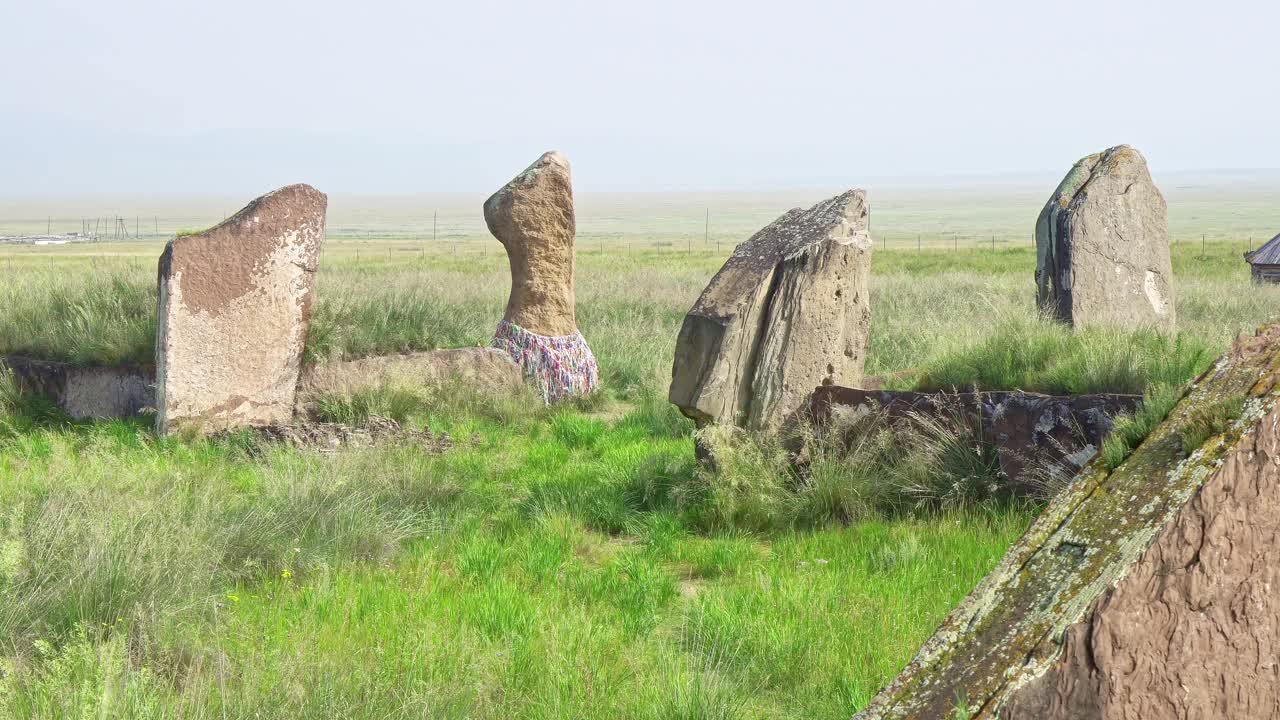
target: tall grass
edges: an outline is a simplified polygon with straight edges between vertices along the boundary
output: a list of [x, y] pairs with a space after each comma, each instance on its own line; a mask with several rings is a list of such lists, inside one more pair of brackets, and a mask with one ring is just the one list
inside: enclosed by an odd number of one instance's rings
[[[872, 329], [866, 367], [869, 375], [890, 376], [890, 385], [902, 387], [949, 387], [1016, 388], [1062, 392], [1111, 391], [1140, 392], [1149, 384], [1184, 382], [1238, 332], [1269, 320], [1280, 301], [1280, 287], [1254, 286], [1231, 254], [1217, 252], [1205, 259], [1180, 244], [1174, 248], [1179, 334], [1169, 339], [1152, 333], [1112, 334], [1095, 330], [1076, 334], [1036, 316], [1031, 274], [1035, 259], [1031, 250], [890, 252], [876, 254], [872, 293]], [[317, 282], [317, 304], [306, 356], [310, 363], [388, 353], [487, 343], [502, 312], [509, 283], [505, 257], [488, 257], [325, 258]], [[153, 360], [155, 281], [149, 263], [119, 259], [43, 261], [22, 258], [0, 268], [0, 340], [0, 354], [24, 353], [82, 363]], [[625, 398], [643, 388], [664, 391], [679, 324], [721, 259], [708, 253], [579, 253], [578, 322], [600, 360], [606, 384]]]
[[921, 390], [1019, 389], [1027, 391], [1067, 394], [1099, 392], [1141, 394], [1147, 386], [1182, 385], [1203, 371], [1220, 351], [1199, 339], [1185, 334], [1171, 337], [1147, 330], [1125, 333], [1095, 326], [1077, 330], [1033, 315], [1007, 317], [996, 322], [978, 343], [941, 349], [906, 377], [895, 380], [898, 384]]
[[[664, 399], [677, 328], [721, 258], [706, 253], [579, 256], [579, 323], [601, 362], [610, 393], [583, 405], [548, 409], [523, 399], [476, 396], [462, 389], [381, 388], [320, 403], [324, 417], [353, 423], [378, 413], [451, 434], [455, 448], [437, 457], [410, 446], [324, 454], [261, 446], [247, 436], [211, 441], [157, 440], [142, 423], [71, 424], [0, 388], [0, 717], [126, 717], [753, 718], [848, 717], [888, 680], [1025, 527], [1031, 512], [1004, 499], [992, 462], [965, 425], [919, 423], [906, 437], [885, 426], [809, 439], [808, 465], [795, 470], [781, 448], [726, 434], [716, 439], [720, 469], [713, 475], [693, 462], [693, 428]], [[1097, 338], [1045, 324], [1033, 314], [1028, 252], [878, 255], [869, 373], [884, 374], [915, 368], [937, 385], [1147, 389], [1195, 372], [1202, 350], [1269, 316], [1280, 294], [1233, 280], [1229, 268], [1177, 256], [1180, 336]], [[508, 289], [505, 259], [435, 257], [325, 261], [320, 277], [310, 361], [487, 341]], [[0, 354], [21, 350], [83, 362], [150, 358], [155, 284], [149, 267], [105, 260], [42, 269], [20, 261], [0, 269]], [[1208, 433], [1228, 422], [1229, 408], [1202, 423]]]
[[877, 412], [849, 421], [834, 416], [820, 436], [807, 429], [800, 431], [803, 461], [797, 466], [792, 453], [796, 441], [756, 437], [734, 429], [710, 426], [698, 434], [715, 462], [714, 469], [704, 466], [670, 493], [695, 525], [709, 529], [746, 529], [765, 532], [911, 516], [927, 516], [950, 512], [999, 512], [1025, 500], [1015, 500], [993, 448], [983, 441], [978, 423], [957, 407], [936, 416], [913, 414], [898, 423]]
[[[622, 416], [529, 404], [480, 410], [487, 399], [442, 395], [410, 410], [406, 421], [449, 431], [458, 444], [442, 457], [393, 446], [331, 455], [260, 446], [238, 437], [216, 442], [156, 441], [140, 422], [34, 427], [0, 442], [0, 656], [0, 715], [21, 718], [91, 714], [131, 717], [355, 716], [468, 718], [593, 716], [640, 717], [842, 717], [864, 701], [999, 555], [1025, 518], [946, 515], [892, 526], [873, 515], [811, 520], [802, 536], [783, 526], [704, 528], [696, 518], [712, 516], [693, 457], [690, 425], [661, 396], [640, 388]], [[854, 588], [890, 614], [873, 619], [836, 600]], [[777, 591], [759, 595], [761, 577]]]

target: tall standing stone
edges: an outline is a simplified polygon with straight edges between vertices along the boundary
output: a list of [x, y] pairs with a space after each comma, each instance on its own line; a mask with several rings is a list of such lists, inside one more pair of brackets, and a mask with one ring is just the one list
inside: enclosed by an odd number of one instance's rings
[[686, 317], [677, 341], [669, 400], [699, 424], [734, 424], [756, 431], [774, 432], [802, 405], [817, 386], [831, 384], [853, 386], [861, 381], [870, 321], [870, 258], [869, 211], [864, 190], [852, 190], [808, 208], [790, 210], [740, 245], [712, 279]]
[[1165, 200], [1154, 184], [1141, 153], [1123, 144], [1081, 159], [1067, 174], [1039, 215], [1036, 226], [1037, 265], [1036, 276], [1038, 305], [1052, 317], [1074, 325], [1103, 324], [1124, 329], [1151, 327], [1171, 333], [1176, 321]]
[[314, 281], [325, 227], [326, 195], [309, 186], [298, 183], [257, 198], [231, 218], [202, 233], [176, 238], [168, 243], [159, 261], [159, 305], [157, 339], [157, 431], [162, 434], [187, 426], [206, 432], [233, 427], [289, 422], [291, 418], [312, 309]]
[[484, 218], [491, 233], [504, 245], [511, 267], [511, 289], [504, 317], [495, 334], [494, 345], [509, 352], [548, 403], [590, 392], [599, 385], [599, 373], [595, 358], [576, 325], [574, 282], [574, 245], [576, 229], [570, 170], [567, 160], [558, 152], [548, 152], [484, 202]]
[[1263, 720], [1280, 717], [1280, 520], [1280, 336], [1280, 325], [1271, 325], [1252, 337], [1243, 337], [1198, 380], [1165, 419], [1129, 455], [1095, 459], [1058, 494], [992, 572], [942, 624], [902, 672], [855, 720], [931, 720], [954, 717], [1013, 720], [1158, 720], [1180, 718]]

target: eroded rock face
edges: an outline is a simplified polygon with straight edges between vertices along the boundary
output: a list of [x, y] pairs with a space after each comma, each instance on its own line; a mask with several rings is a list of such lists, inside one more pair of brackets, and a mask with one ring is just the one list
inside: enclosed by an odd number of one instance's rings
[[1258, 719], [1280, 717], [1280, 594], [1280, 447], [1280, 324], [1241, 340], [1200, 379], [1160, 426], [1113, 471], [1095, 460], [1048, 507], [1002, 561], [942, 625], [907, 668], [857, 718], [945, 718], [963, 704], [970, 718], [1118, 719], [1209, 718]]
[[512, 284], [504, 319], [528, 331], [545, 336], [566, 336], [577, 332], [574, 287], [574, 245], [576, 229], [569, 162], [558, 152], [548, 152], [485, 201], [483, 211], [489, 231], [504, 245], [511, 266]]
[[1038, 305], [1053, 317], [1075, 325], [1102, 324], [1128, 329], [1150, 326], [1168, 333], [1175, 328], [1175, 313], [1165, 200], [1154, 184], [1141, 153], [1123, 144], [1079, 160], [1054, 192], [1038, 218], [1036, 228], [1037, 262], [1036, 276]]
[[156, 373], [157, 430], [162, 434], [181, 427], [193, 427], [206, 432], [234, 427], [287, 423], [291, 416], [311, 314], [314, 281], [325, 227], [326, 196], [308, 185], [291, 185], [256, 199], [228, 220], [204, 232], [170, 240], [159, 262], [159, 302]]
[[869, 210], [864, 190], [852, 190], [806, 209], [793, 209], [740, 245], [713, 278], [685, 319], [677, 342], [669, 400], [700, 425], [729, 422], [753, 430], [772, 432], [780, 428], [819, 385], [856, 385], [861, 378], [870, 319], [869, 285], [871, 242], [868, 227]]

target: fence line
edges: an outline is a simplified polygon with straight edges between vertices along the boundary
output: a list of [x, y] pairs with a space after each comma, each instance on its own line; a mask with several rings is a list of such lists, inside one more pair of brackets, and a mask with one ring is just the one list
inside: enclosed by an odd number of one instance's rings
[[[180, 231], [209, 226], [205, 220], [189, 217], [134, 216], [113, 215], [89, 217], [53, 217], [0, 220], [0, 245], [16, 244], [156, 240], [172, 238]], [[749, 236], [750, 232], [713, 232], [712, 214], [708, 207], [702, 215], [701, 232], [664, 230], [642, 231], [591, 230], [591, 220], [577, 234], [579, 251], [648, 251], [663, 252], [728, 251]], [[347, 223], [328, 229], [329, 240], [343, 243], [365, 241], [412, 245], [423, 252], [442, 248], [451, 254], [458, 254], [463, 246], [494, 242], [482, 225], [471, 222], [441, 222], [439, 210], [431, 212], [430, 227], [401, 229], [393, 228], [360, 227]], [[1033, 233], [950, 231], [917, 231], [897, 230], [872, 236], [873, 245], [876, 250], [952, 251], [982, 249], [994, 251], [1036, 247]], [[1273, 233], [1259, 229], [1248, 234], [1216, 230], [1213, 241], [1208, 239], [1209, 232], [1172, 237], [1172, 245], [1199, 242], [1203, 254], [1210, 244], [1237, 246], [1242, 254], [1271, 238]], [[697, 223], [693, 218], [681, 218], [681, 224]], [[487, 254], [487, 244], [480, 251]]]

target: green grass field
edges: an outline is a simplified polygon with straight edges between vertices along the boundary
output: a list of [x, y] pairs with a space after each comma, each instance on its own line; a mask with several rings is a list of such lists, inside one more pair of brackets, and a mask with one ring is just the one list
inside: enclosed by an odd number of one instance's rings
[[[797, 477], [770, 447], [735, 446], [717, 475], [696, 467], [691, 426], [664, 401], [680, 319], [730, 249], [607, 245], [602, 251], [583, 242], [578, 255], [578, 321], [602, 364], [606, 391], [592, 402], [545, 411], [526, 396], [487, 395], [457, 388], [374, 398], [346, 416], [378, 411], [451, 436], [455, 447], [441, 455], [402, 445], [324, 454], [265, 445], [244, 434], [215, 440], [156, 439], [145, 422], [68, 423], [37, 402], [0, 389], [0, 715], [18, 718], [846, 718], [871, 698], [1026, 527], [1036, 508], [997, 502], [884, 500], [895, 478], [943, 471], [937, 464], [849, 466], [834, 458]], [[876, 248], [869, 372], [900, 386], [978, 386], [1070, 391], [1105, 389], [1137, 392], [1181, 384], [1205, 367], [1237, 332], [1265, 322], [1280, 305], [1280, 288], [1251, 286], [1233, 239], [1174, 245], [1179, 335], [1072, 333], [1035, 316], [1030, 247]], [[409, 241], [360, 239], [348, 232], [329, 243], [322, 264], [310, 362], [413, 349], [485, 343], [502, 311], [508, 286], [506, 259], [476, 243], [428, 251]], [[0, 250], [0, 353], [26, 352], [84, 362], [149, 360], [153, 331], [155, 242]]]

